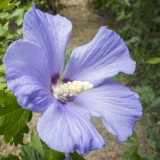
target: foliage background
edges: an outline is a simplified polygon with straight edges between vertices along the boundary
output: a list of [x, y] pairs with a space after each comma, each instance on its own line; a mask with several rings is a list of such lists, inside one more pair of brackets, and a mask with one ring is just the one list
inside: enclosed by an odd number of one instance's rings
[[[155, 160], [160, 159], [160, 104], [160, 82], [159, 84], [160, 75], [160, 4], [159, 0], [92, 0], [91, 4], [95, 10], [100, 14], [110, 14], [115, 16], [117, 22], [121, 26], [116, 30], [125, 41], [130, 50], [132, 58], [137, 62], [137, 68], [134, 77], [129, 77], [125, 75], [120, 75], [113, 79], [119, 82], [124, 82], [134, 90], [140, 94], [142, 105], [143, 103], [143, 115], [150, 115], [143, 117], [140, 121], [141, 126], [146, 126], [146, 136], [149, 142], [148, 145], [140, 143], [136, 132], [129, 138], [128, 143], [132, 143], [131, 147], [126, 150], [123, 155], [123, 160]], [[9, 44], [18, 39], [22, 38], [22, 26], [24, 13], [30, 8], [31, 1], [20, 0], [22, 1], [14, 0], [0, 0], [0, 135], [4, 135], [4, 142], [14, 145], [22, 144], [21, 150], [18, 156], [11, 155], [0, 157], [2, 160], [7, 159], [15, 160], [20, 159], [28, 160], [29, 158], [36, 159], [64, 159], [64, 154], [55, 152], [49, 148], [33, 133], [31, 135], [31, 141], [27, 144], [23, 144], [23, 136], [28, 133], [29, 130], [27, 124], [31, 120], [32, 116], [31, 112], [23, 109], [17, 104], [16, 99], [7, 89], [5, 78], [4, 65], [3, 67], [2, 60], [5, 52]], [[50, 0], [42, 1], [38, 0], [31, 3], [36, 3], [37, 8], [49, 10], [47, 9], [51, 9], [54, 15], [60, 8], [61, 10], [64, 6], [57, 0]], [[149, 154], [144, 157], [140, 156], [139, 149], [139, 148], [144, 147], [147, 149]], [[74, 160], [83, 159], [75, 153], [71, 155]], [[12, 130], [12, 133], [7, 131]]]
[[[160, 159], [160, 96], [160, 40], [160, 0], [93, 0], [93, 5], [95, 9], [104, 14], [112, 14], [116, 16], [117, 23], [121, 23], [121, 27], [117, 31], [120, 35], [125, 41], [131, 53], [132, 58], [136, 61], [137, 65], [136, 71], [134, 77], [130, 78], [125, 76], [124, 79], [130, 86], [134, 87], [134, 91], [139, 92], [140, 96], [143, 107], [143, 116], [145, 113], [149, 113], [149, 118], [144, 116], [140, 121], [140, 125], [146, 125], [146, 135], [150, 142], [148, 146], [139, 143], [136, 133], [133, 134], [128, 141], [133, 144], [123, 155], [123, 160], [155, 160]], [[150, 154], [145, 157], [141, 157], [138, 152], [139, 147], [146, 147], [149, 151]]]

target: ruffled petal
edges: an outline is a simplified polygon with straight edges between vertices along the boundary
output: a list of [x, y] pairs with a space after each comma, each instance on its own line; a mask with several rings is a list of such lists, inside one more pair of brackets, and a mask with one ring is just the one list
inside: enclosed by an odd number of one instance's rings
[[[94, 117], [97, 113], [97, 116], [101, 115], [102, 117], [103, 123], [106, 128], [110, 132], [116, 135], [117, 137], [118, 142], [121, 142], [126, 141], [129, 136], [132, 135], [133, 128], [137, 120], [139, 120], [142, 114], [142, 109], [141, 105], [139, 101], [139, 96], [128, 88], [115, 82], [113, 82], [109, 80], [107, 80], [107, 81], [100, 85], [77, 96], [76, 95], [76, 99], [77, 107], [73, 107], [77, 109], [76, 110], [84, 114], [84, 110], [86, 110], [86, 115], [90, 114], [89, 113], [89, 112], [93, 114]], [[72, 110], [72, 105], [71, 108]]]
[[40, 137], [49, 147], [55, 150], [66, 153], [70, 153], [76, 151], [74, 150], [78, 150], [81, 154], [86, 153], [87, 153], [92, 150], [101, 149], [104, 145], [104, 140], [94, 127], [88, 118], [85, 116], [76, 112], [73, 112], [70, 108], [71, 104], [70, 106], [66, 105], [56, 104], [52, 104], [39, 120], [37, 129]]
[[23, 36], [25, 40], [30, 41], [36, 43], [42, 47], [44, 51], [45, 56], [44, 54], [46, 64], [48, 64], [48, 68], [53, 76], [56, 75], [60, 75], [63, 69], [64, 62], [65, 58], [65, 50], [69, 39], [71, 34], [72, 26], [71, 22], [67, 19], [66, 18], [59, 15], [54, 16], [46, 13], [44, 13], [37, 9], [33, 6], [30, 11], [25, 14], [23, 26]]
[[10, 90], [16, 95], [18, 103], [24, 108], [26, 109], [30, 109], [32, 111], [43, 113], [46, 109], [49, 103], [50, 104], [52, 100], [53, 102], [53, 98], [50, 91], [51, 77], [50, 72], [49, 74], [44, 64], [42, 48], [30, 42], [22, 40], [18, 40], [11, 44], [8, 49], [5, 55], [4, 60], [5, 69], [6, 73], [6, 78], [9, 91]]
[[114, 31], [110, 30], [105, 27], [101, 27], [97, 34], [91, 42], [83, 46], [74, 49], [66, 67], [63, 78], [63, 81], [69, 80], [71, 81], [75, 80], [84, 81], [88, 81], [94, 85], [95, 86], [101, 83], [106, 79], [114, 76], [119, 72], [123, 72], [129, 74], [133, 74], [133, 73], [135, 69], [135, 63], [130, 57], [128, 49], [125, 44], [123, 40]]

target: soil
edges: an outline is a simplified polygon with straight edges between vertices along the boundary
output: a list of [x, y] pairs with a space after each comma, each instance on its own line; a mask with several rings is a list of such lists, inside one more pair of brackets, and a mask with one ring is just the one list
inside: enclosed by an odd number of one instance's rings
[[[94, 37], [98, 30], [101, 26], [106, 26], [107, 24], [108, 28], [110, 28], [116, 30], [119, 26], [115, 24], [115, 17], [107, 15], [101, 15], [101, 16], [94, 11], [90, 5], [88, 5], [87, 0], [61, 0], [61, 3], [65, 5], [65, 8], [58, 13], [68, 18], [71, 21], [73, 25], [73, 29], [72, 34], [67, 47], [67, 53], [70, 53], [74, 48], [85, 44], [89, 42]], [[94, 125], [103, 137], [106, 143], [106, 146], [101, 150], [92, 151], [88, 154], [84, 155], [84, 158], [86, 158], [86, 160], [122, 160], [122, 155], [125, 150], [131, 145], [127, 143], [118, 143], [115, 136], [111, 134], [104, 128], [102, 123], [101, 118], [93, 118], [93, 123]], [[18, 154], [19, 150], [19, 145], [18, 147], [10, 146], [9, 144], [5, 144], [3, 141], [3, 137], [0, 137], [0, 155], [6, 155], [10, 153], [14, 154]], [[135, 127], [135, 131], [136, 131], [140, 140], [143, 144], [147, 144], [147, 139], [144, 137], [145, 133], [145, 127], [140, 126], [137, 122]], [[35, 113], [34, 112], [32, 120], [29, 124], [30, 130], [34, 130], [36, 133], [36, 127], [38, 119], [40, 115]], [[146, 155], [147, 151], [143, 148], [142, 147], [140, 151], [141, 155]], [[28, 142], [29, 141], [29, 137], [30, 136], [26, 135], [24, 141], [24, 142]]]

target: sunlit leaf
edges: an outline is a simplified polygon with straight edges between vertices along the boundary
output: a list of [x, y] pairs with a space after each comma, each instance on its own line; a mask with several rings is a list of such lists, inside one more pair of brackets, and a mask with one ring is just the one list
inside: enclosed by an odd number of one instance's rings
[[153, 64], [155, 64], [160, 63], [160, 57], [154, 57], [156, 58], [152, 58], [146, 61], [146, 63]]
[[1, 73], [5, 73], [5, 70], [4, 65], [0, 65], [0, 71]]
[[4, 9], [7, 5], [8, 7], [8, 5], [11, 0], [0, 0], [0, 9]]

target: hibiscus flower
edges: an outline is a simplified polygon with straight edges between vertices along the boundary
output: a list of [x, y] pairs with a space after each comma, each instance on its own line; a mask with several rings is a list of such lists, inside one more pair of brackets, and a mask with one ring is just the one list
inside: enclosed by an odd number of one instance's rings
[[40, 137], [49, 147], [55, 150], [66, 153], [70, 153], [78, 150], [80, 154], [87, 153], [92, 150], [101, 149], [105, 144], [104, 140], [92, 124], [91, 119], [92, 116], [101, 117], [104, 125], [106, 129], [117, 137], [118, 142], [126, 141], [129, 136], [132, 135], [133, 128], [136, 122], [141, 116], [142, 112], [142, 108], [139, 100], [139, 96], [126, 87], [108, 79], [122, 72], [129, 74], [133, 74], [135, 67], [135, 63], [130, 57], [128, 49], [122, 39], [113, 31], [108, 29], [104, 26], [100, 28], [93, 40], [87, 44], [74, 49], [64, 72], [62, 80], [60, 80], [63, 70], [65, 58], [65, 54], [66, 46], [70, 37], [72, 26], [71, 22], [67, 19], [59, 15], [54, 16], [43, 12], [37, 9], [33, 6], [30, 11], [25, 14], [23, 26], [23, 39], [16, 41], [10, 45], [4, 58], [4, 62], [6, 73], [6, 77], [8, 89], [16, 95], [18, 103], [25, 109], [43, 114], [39, 119], [37, 129]]

